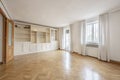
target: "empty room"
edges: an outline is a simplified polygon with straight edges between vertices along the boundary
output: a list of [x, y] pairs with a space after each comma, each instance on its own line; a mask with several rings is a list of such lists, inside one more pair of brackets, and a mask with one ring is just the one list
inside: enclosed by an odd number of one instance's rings
[[0, 0], [0, 80], [120, 80], [120, 0]]

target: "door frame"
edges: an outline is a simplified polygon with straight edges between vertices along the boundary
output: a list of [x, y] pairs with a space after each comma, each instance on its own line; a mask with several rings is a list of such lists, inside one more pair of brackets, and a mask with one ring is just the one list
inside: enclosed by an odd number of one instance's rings
[[[14, 22], [11, 20], [7, 19], [6, 22], [6, 53], [5, 57], [6, 55], [5, 63], [8, 63], [9, 61], [13, 60], [14, 56]], [[8, 39], [9, 41], [9, 34], [8, 33], [9, 29], [8, 26], [9, 28], [9, 23], [12, 23], [12, 46], [9, 46]], [[13, 55], [11, 58], [9, 55], [11, 51]]]
[[70, 29], [70, 27], [65, 27], [63, 33], [64, 31], [64, 50], [70, 52], [71, 50], [71, 38], [70, 39], [69, 44], [70, 48], [69, 46], [69, 50], [66, 49], [66, 41], [67, 43], [66, 38], [66, 30], [69, 30], [69, 37], [72, 37], [71, 36]]
[[2, 63], [1, 61], [2, 64], [6, 62], [6, 33], [5, 35], [6, 29], [6, 22], [7, 18], [5, 14], [1, 8], [0, 9], [0, 13], [3, 17], [3, 28], [2, 41]]

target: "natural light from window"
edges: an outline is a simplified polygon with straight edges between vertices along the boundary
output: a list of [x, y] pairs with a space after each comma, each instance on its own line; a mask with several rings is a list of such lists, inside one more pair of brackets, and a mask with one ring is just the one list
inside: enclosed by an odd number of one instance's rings
[[86, 26], [86, 44], [98, 44], [99, 42], [99, 25], [98, 21], [94, 21], [96, 22], [87, 23]]

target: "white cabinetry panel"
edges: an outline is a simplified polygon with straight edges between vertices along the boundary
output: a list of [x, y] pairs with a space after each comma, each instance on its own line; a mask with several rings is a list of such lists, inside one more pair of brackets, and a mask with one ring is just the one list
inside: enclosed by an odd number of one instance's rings
[[54, 28], [50, 28], [42, 26], [33, 25], [29, 24], [24, 24], [20, 22], [16, 22], [15, 25], [15, 38], [14, 42], [15, 40], [14, 47], [15, 47], [14, 50], [14, 54], [17, 55], [27, 54], [32, 53], [43, 52], [51, 50], [55, 50], [58, 49], [58, 42], [57, 44], [58, 39], [57, 38], [58, 30]]
[[23, 45], [23, 51], [24, 53], [28, 53], [30, 49], [30, 45], [29, 47], [30, 43], [28, 42], [24, 42]]
[[30, 46], [30, 52], [33, 53], [37, 52], [37, 44], [33, 43], [31, 43]]
[[15, 55], [19, 55], [23, 54], [23, 45], [22, 44], [24, 43], [20, 42], [15, 42], [14, 45], [14, 51]]
[[53, 50], [57, 50], [58, 48], [58, 43], [56, 40], [55, 42], [49, 43], [38, 43], [24, 42], [15, 42], [14, 47], [15, 47], [14, 50], [14, 54], [17, 55], [28, 54], [32, 53], [43, 52]]

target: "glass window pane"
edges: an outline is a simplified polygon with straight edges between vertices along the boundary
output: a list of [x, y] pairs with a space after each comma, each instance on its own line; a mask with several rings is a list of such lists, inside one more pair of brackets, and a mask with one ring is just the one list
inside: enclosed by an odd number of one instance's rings
[[86, 42], [87, 44], [92, 43], [99, 43], [99, 26], [98, 22], [94, 23], [91, 23], [87, 24], [86, 29]]
[[92, 29], [92, 25], [90, 24], [88, 24], [86, 28], [86, 42], [88, 43], [92, 42], [92, 34], [93, 36]]
[[99, 43], [99, 28], [98, 23], [95, 23], [94, 26], [94, 43]]
[[11, 46], [12, 46], [12, 25], [9, 21], [8, 28], [8, 45]]

